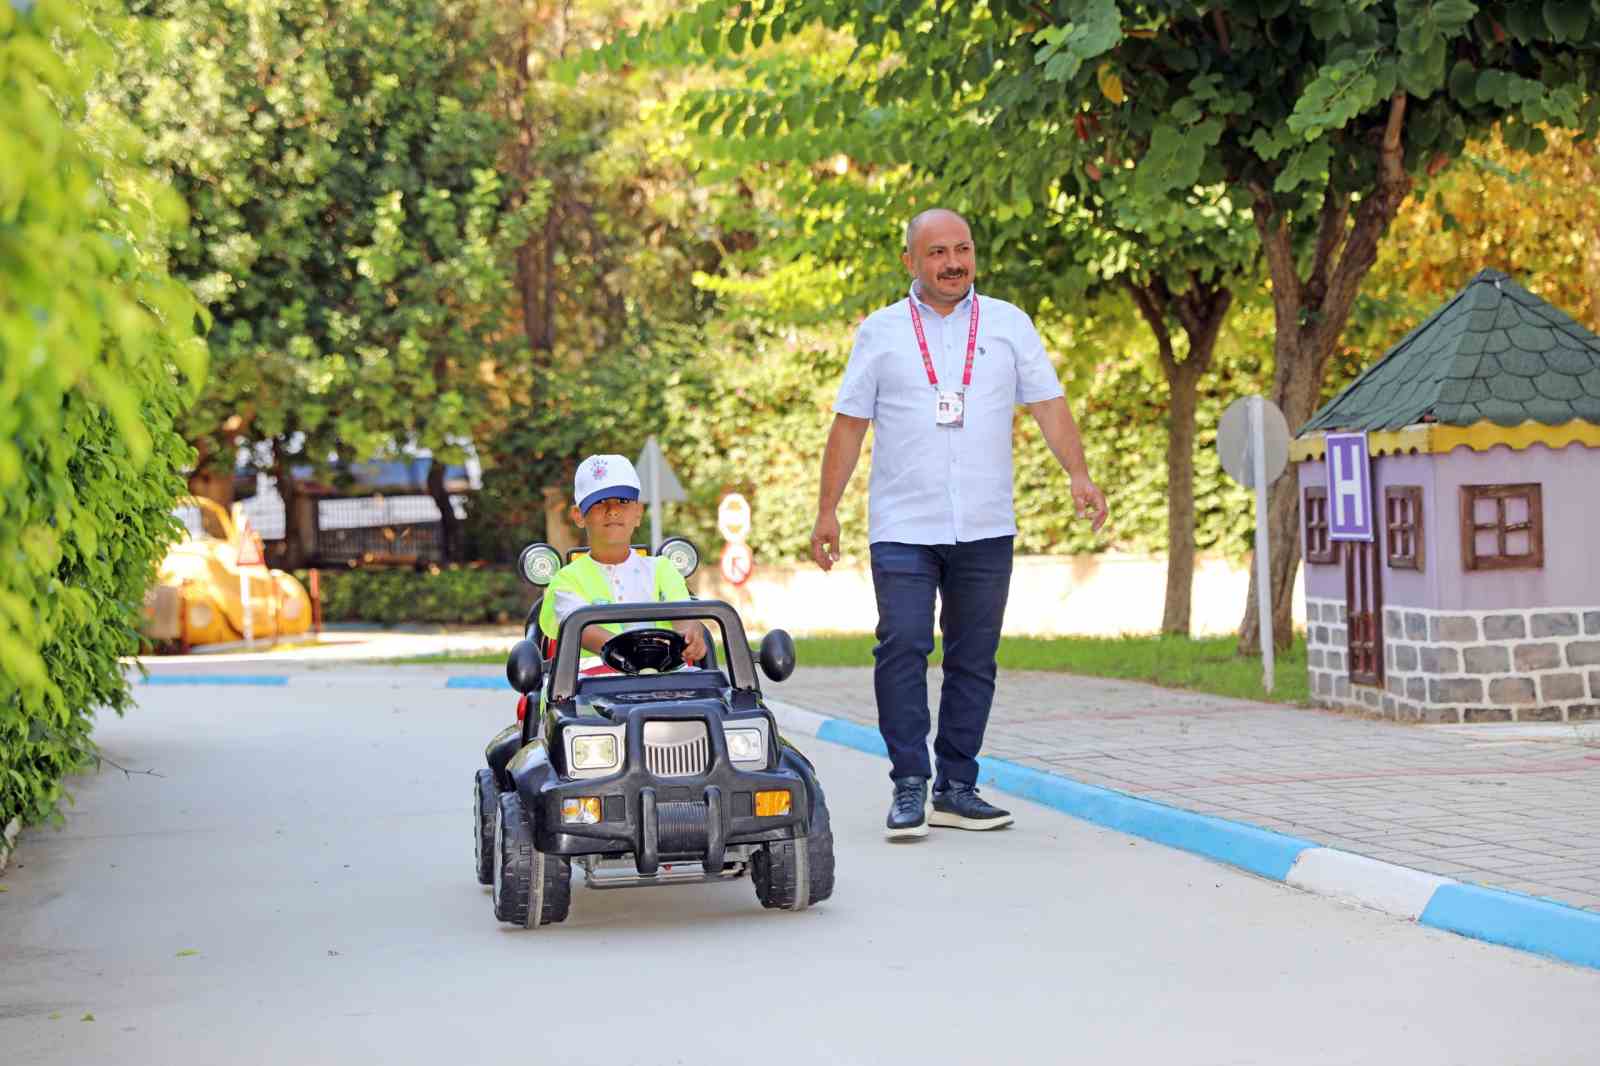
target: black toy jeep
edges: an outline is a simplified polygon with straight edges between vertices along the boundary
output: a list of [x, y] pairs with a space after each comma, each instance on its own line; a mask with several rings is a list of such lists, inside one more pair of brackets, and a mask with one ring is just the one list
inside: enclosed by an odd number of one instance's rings
[[[492, 884], [497, 919], [532, 928], [565, 920], [570, 906], [572, 864], [576, 860], [591, 888], [627, 887], [735, 879], [749, 872], [762, 905], [799, 911], [832, 895], [834, 862], [828, 811], [811, 763], [780, 735], [761, 695], [753, 656], [737, 612], [725, 602], [695, 602], [619, 604], [579, 608], [564, 621], [548, 663], [533, 640], [520, 641], [508, 656], [507, 679], [522, 696], [518, 722], [498, 735], [486, 748], [488, 767], [477, 772], [475, 786], [477, 874], [481, 883]], [[709, 655], [700, 668], [683, 666], [684, 637], [659, 628], [628, 630], [610, 639], [600, 655], [617, 674], [579, 676], [582, 628], [598, 623], [669, 622], [690, 619], [719, 627], [726, 671]], [[758, 661], [769, 678], [780, 682], [794, 670], [794, 644], [785, 632], [775, 629], [762, 640]]]

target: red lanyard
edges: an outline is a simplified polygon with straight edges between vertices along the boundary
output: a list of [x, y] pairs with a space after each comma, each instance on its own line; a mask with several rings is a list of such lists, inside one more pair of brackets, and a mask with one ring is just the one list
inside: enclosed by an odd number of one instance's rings
[[[931, 386], [938, 388], [938, 381], [926, 340], [920, 314], [914, 297], [908, 297], [908, 305], [918, 344], [928, 379]], [[962, 384], [963, 389], [970, 387], [979, 320], [978, 298], [974, 289], [971, 294], [971, 307], [969, 321], [969, 327]]]

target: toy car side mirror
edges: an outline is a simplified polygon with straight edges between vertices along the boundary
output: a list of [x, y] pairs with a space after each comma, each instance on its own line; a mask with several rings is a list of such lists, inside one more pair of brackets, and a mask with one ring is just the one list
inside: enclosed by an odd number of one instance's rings
[[515, 644], [508, 657], [506, 668], [507, 679], [512, 688], [520, 694], [527, 695], [538, 691], [543, 681], [543, 662], [537, 645], [532, 640], [523, 640]]
[[774, 629], [765, 634], [761, 641], [758, 656], [760, 664], [765, 675], [774, 682], [782, 682], [792, 675], [796, 664], [796, 651], [793, 639], [787, 632], [781, 629]]

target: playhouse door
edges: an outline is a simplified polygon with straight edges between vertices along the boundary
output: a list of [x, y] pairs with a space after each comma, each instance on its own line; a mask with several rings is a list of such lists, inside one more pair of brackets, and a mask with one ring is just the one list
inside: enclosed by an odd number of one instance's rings
[[1347, 624], [1347, 661], [1349, 678], [1352, 684], [1380, 686], [1383, 682], [1384, 658], [1383, 611], [1377, 541], [1343, 541], [1343, 552], [1346, 584]]

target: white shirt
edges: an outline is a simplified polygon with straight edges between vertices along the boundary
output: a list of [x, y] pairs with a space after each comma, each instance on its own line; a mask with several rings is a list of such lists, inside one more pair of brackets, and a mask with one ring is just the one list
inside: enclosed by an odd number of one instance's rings
[[[630, 551], [627, 558], [618, 564], [608, 565], [589, 557], [606, 576], [612, 593], [610, 603], [636, 602], [652, 602], [656, 600], [655, 575], [656, 559]], [[591, 603], [571, 591], [557, 590], [554, 609], [558, 624], [564, 621], [573, 611]], [[624, 630], [650, 627], [649, 621], [623, 625]]]
[[[979, 293], [979, 324], [971, 383], [965, 390], [964, 427], [955, 430], [935, 424], [935, 388], [929, 384], [905, 299], [871, 314], [859, 328], [834, 407], [836, 413], [873, 421], [875, 438], [869, 486], [869, 542], [949, 544], [1016, 534], [1012, 492], [1013, 419], [1015, 407], [1061, 397], [1064, 392], [1029, 316], [1012, 304]], [[918, 307], [940, 390], [961, 390], [973, 292], [943, 317], [918, 298]]]

